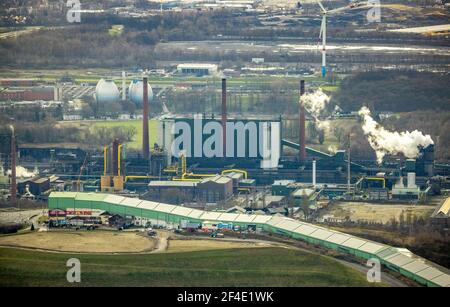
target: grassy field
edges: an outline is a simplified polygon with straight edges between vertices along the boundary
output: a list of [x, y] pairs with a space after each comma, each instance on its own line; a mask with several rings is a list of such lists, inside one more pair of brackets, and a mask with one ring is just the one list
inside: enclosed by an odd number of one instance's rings
[[4, 246], [21, 247], [49, 250], [53, 250], [71, 252], [98, 253], [110, 253], [119, 252], [124, 253], [149, 251], [153, 249], [155, 244], [155, 240], [151, 238], [128, 232], [114, 232], [96, 231], [94, 232], [38, 232], [15, 235], [0, 236], [0, 245]]
[[236, 249], [143, 255], [79, 255], [48, 253], [5, 248], [0, 248], [0, 287], [7, 286], [74, 286], [66, 281], [66, 261], [73, 256], [81, 261], [81, 283], [77, 286], [241, 286], [370, 286], [374, 285], [366, 282], [365, 275], [328, 258], [299, 251], [277, 248]]
[[[96, 127], [105, 127], [109, 128], [116, 127], [134, 127], [136, 130], [136, 134], [134, 137], [133, 141], [127, 144], [129, 149], [140, 149], [142, 146], [143, 131], [142, 126], [142, 120], [122, 120], [124, 121], [116, 120], [112, 120], [108, 121], [105, 120], [101, 121], [69, 121], [61, 122], [61, 124], [67, 126], [74, 125], [80, 128], [90, 129], [94, 129]], [[154, 143], [158, 141], [158, 137], [159, 133], [158, 128], [158, 120], [149, 120], [150, 145], [153, 146]]]
[[414, 217], [419, 218], [428, 219], [434, 210], [435, 206], [427, 206], [423, 205], [417, 206], [413, 206], [409, 204], [392, 204], [388, 206], [379, 204], [361, 203], [348, 203], [343, 202], [335, 204], [320, 215], [330, 215], [336, 218], [343, 218], [348, 217], [353, 221], [367, 221], [385, 224], [389, 222], [394, 218], [399, 221], [401, 215], [403, 212], [404, 218], [409, 214]]
[[[108, 77], [113, 79], [119, 87], [121, 83], [121, 72], [117, 70], [102, 69], [94, 68], [92, 69], [71, 69], [49, 70], [18, 70], [0, 69], [0, 78], [29, 78], [44, 81], [53, 82], [65, 75], [72, 77], [77, 84], [82, 83], [90, 83], [95, 84], [102, 78]], [[204, 83], [214, 84], [219, 87], [221, 83], [220, 77], [213, 77], [209, 76], [205, 77], [187, 76], [162, 76], [148, 75], [150, 85], [173, 85], [181, 83], [192, 84], [206, 84]], [[297, 86], [299, 77], [273, 76], [263, 76], [246, 76], [229, 78], [228, 83], [229, 86], [239, 86], [243, 85], [250, 86], [254, 85], [259, 86], [262, 84], [269, 84], [275, 81], [279, 81], [293, 86]], [[306, 76], [302, 77], [309, 82], [323, 82], [320, 76]], [[110, 35], [118, 35], [121, 27], [115, 26], [110, 29]], [[133, 79], [142, 76], [137, 72], [127, 78], [127, 84]]]
[[221, 239], [215, 240], [189, 239], [185, 240], [171, 239], [168, 244], [168, 248], [166, 252], [172, 253], [177, 252], [187, 252], [196, 251], [211, 250], [220, 249], [243, 248], [255, 248], [270, 247], [271, 245], [267, 243], [253, 242], [241, 242], [225, 240]]
[[[99, 127], [103, 126], [104, 127], [131, 127], [129, 126], [135, 127], [137, 132], [132, 142], [127, 144], [130, 149], [139, 149], [142, 147], [143, 129], [142, 124], [142, 120], [132, 120], [128, 121], [95, 121], [91, 127], [95, 127], [95, 126]], [[158, 121], [154, 120], [149, 120], [150, 145], [151, 147], [156, 141], [157, 143], [159, 133], [158, 128]]]

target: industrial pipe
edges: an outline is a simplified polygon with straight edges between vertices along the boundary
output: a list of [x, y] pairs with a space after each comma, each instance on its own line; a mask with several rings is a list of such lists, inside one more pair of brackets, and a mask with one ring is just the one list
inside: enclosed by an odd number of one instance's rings
[[107, 174], [107, 146], [104, 146], [104, 176], [108, 175]]
[[229, 169], [227, 170], [223, 170], [221, 174], [221, 175], [225, 175], [225, 174], [234, 172], [237, 173], [242, 173], [244, 177], [244, 179], [248, 179], [248, 172], [244, 170], [236, 169]]
[[134, 175], [136, 176], [130, 175], [132, 176], [125, 176], [125, 178], [124, 182], [126, 182], [130, 179], [160, 179], [164, 178], [165, 179], [169, 179], [168, 177], [152, 176], [144, 176]]
[[120, 178], [121, 174], [121, 149], [122, 145], [120, 144], [119, 143], [118, 150], [118, 175]]

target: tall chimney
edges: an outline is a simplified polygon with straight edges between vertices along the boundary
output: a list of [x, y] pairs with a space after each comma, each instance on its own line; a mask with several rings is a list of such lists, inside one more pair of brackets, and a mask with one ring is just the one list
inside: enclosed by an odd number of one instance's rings
[[416, 181], [416, 174], [412, 172], [408, 173], [407, 174], [407, 186], [408, 188], [413, 189], [417, 188]]
[[119, 143], [118, 139], [114, 139], [112, 149], [112, 160], [111, 158], [112, 164], [112, 175], [114, 176], [118, 176], [118, 167], [119, 169], [118, 160], [118, 149], [120, 144]]
[[59, 85], [57, 82], [54, 87], [54, 99], [52, 100], [57, 101], [59, 101], [59, 96], [58, 98], [59, 90]]
[[316, 186], [316, 162], [315, 158], [313, 158], [312, 165], [312, 184], [315, 189]]
[[148, 103], [148, 79], [145, 75], [143, 78], [143, 145], [142, 152], [143, 158], [148, 160], [149, 158], [149, 130], [148, 123], [149, 119], [148, 108], [149, 108]]
[[126, 72], [124, 71], [122, 71], [122, 101], [125, 101], [126, 99]]
[[227, 118], [227, 89], [226, 80], [224, 77], [222, 80], [222, 118], [221, 118], [223, 133], [223, 156], [226, 157], [226, 138], [227, 132], [226, 134]]
[[304, 103], [302, 97], [305, 93], [305, 81], [301, 79], [300, 84], [300, 91], [299, 112], [299, 160], [300, 162], [304, 162], [306, 158], [305, 139], [305, 110]]
[[16, 176], [16, 146], [15, 131], [13, 126], [12, 125], [10, 126], [11, 132], [11, 178], [10, 193], [11, 195], [10, 200], [12, 204], [15, 204], [17, 199], [16, 198], [17, 193]]

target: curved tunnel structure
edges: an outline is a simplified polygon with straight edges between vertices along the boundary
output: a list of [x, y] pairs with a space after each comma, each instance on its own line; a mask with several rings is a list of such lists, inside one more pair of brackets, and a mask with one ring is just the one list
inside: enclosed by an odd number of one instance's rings
[[202, 223], [207, 222], [230, 223], [243, 229], [254, 228], [260, 231], [264, 231], [288, 237], [358, 257], [362, 259], [378, 259], [380, 263], [390, 270], [397, 272], [425, 286], [440, 287], [450, 287], [450, 275], [449, 270], [416, 255], [405, 249], [397, 248], [368, 240], [308, 223], [295, 220], [290, 218], [260, 215], [254, 215], [204, 211], [190, 208], [143, 200], [136, 198], [128, 198], [112, 194], [69, 192], [52, 192], [49, 197], [49, 209], [95, 209], [107, 211], [112, 214], [127, 215], [145, 219], [156, 225], [178, 227], [183, 220], [189, 223]]

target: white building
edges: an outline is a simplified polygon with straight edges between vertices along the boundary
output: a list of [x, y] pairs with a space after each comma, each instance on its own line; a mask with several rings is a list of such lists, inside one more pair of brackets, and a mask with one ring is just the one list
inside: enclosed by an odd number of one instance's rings
[[185, 63], [183, 64], [178, 64], [177, 69], [178, 73], [185, 74], [201, 76], [209, 75], [213, 75], [217, 74], [218, 70], [218, 66], [216, 64], [198, 63]]

